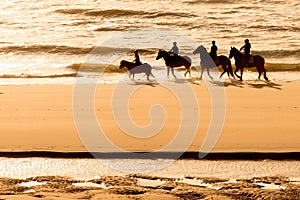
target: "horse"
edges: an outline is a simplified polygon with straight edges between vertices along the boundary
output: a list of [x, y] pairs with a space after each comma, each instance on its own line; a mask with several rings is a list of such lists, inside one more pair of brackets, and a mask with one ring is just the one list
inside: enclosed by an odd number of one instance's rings
[[125, 67], [128, 69], [129, 73], [129, 77], [131, 80], [131, 75], [133, 75], [132, 81], [133, 79], [134, 81], [134, 74], [139, 73], [145, 73], [147, 77], [147, 80], [150, 81], [149, 76], [151, 75], [153, 78], [154, 76], [151, 71], [152, 69], [152, 67], [147, 63], [145, 63], [141, 65], [139, 65], [135, 63], [124, 60], [123, 59], [120, 63], [119, 69], [121, 69]]
[[[231, 47], [230, 53], [229, 56], [230, 60], [233, 57], [235, 59], [235, 63], [236, 67], [234, 74], [242, 81], [243, 69], [246, 67], [250, 68], [255, 66], [259, 74], [258, 78], [259, 80], [262, 72], [264, 73], [264, 78], [267, 82], [268, 80], [268, 79], [266, 75], [266, 70], [264, 66], [265, 62], [265, 59], [261, 56], [257, 55], [253, 55], [253, 62], [249, 62], [247, 67], [245, 64], [244, 56], [239, 50], [234, 47]], [[238, 70], [241, 70], [241, 76], [237, 75]]]
[[188, 72], [191, 78], [191, 72], [190, 70], [191, 66], [191, 62], [192, 62], [190, 57], [186, 56], [171, 56], [168, 52], [163, 50], [159, 50], [158, 55], [157, 54], [156, 60], [163, 58], [167, 67], [167, 75], [169, 79], [169, 73], [171, 68], [172, 76], [173, 74], [174, 78], [177, 78], [174, 73], [174, 68], [183, 66], [186, 68], [186, 72], [184, 73], [184, 77], [186, 77], [186, 75]]
[[231, 62], [229, 58], [223, 55], [217, 56], [217, 58], [215, 62], [214, 60], [215, 65], [213, 65], [213, 61], [210, 56], [207, 52], [205, 48], [201, 45], [202, 46], [198, 46], [193, 52], [194, 56], [196, 54], [200, 54], [201, 63], [200, 61], [201, 69], [201, 74], [200, 79], [202, 79], [202, 77], [204, 69], [206, 69], [209, 76], [212, 80], [212, 78], [209, 72], [209, 68], [222, 66], [223, 71], [220, 76], [220, 78], [227, 72], [229, 78], [231, 74], [232, 78], [236, 78], [234, 76], [232, 67]]

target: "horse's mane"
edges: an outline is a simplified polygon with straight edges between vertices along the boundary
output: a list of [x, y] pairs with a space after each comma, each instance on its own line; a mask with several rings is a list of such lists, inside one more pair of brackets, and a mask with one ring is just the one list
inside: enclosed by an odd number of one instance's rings
[[201, 45], [197, 48], [199, 51], [201, 60], [202, 59], [206, 59], [206, 58], [208, 55], [208, 53], [206, 49], [203, 45]]
[[166, 53], [168, 53], [166, 50], [160, 49], [159, 52]]
[[131, 63], [131, 62], [124, 60], [122, 60], [121, 63]]
[[232, 50], [240, 55], [242, 55], [242, 53], [235, 47], [231, 47], [231, 51]]

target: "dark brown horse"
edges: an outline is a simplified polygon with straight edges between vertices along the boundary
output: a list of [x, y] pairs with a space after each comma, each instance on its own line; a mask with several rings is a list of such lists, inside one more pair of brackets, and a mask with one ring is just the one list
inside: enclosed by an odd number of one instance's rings
[[208, 62], [210, 61], [208, 60], [213, 61], [213, 60], [208, 58], [210, 58], [210, 56], [202, 45], [196, 48], [193, 52], [193, 54], [200, 54], [201, 63], [201, 77], [199, 78], [202, 78], [203, 73], [204, 69], [206, 69], [209, 76], [212, 78], [209, 72], [209, 69], [213, 67], [216, 67], [222, 66], [223, 71], [220, 76], [220, 79], [227, 71], [228, 77], [230, 77], [230, 75], [234, 78], [235, 78], [234, 76], [232, 67], [230, 59], [227, 57], [222, 55], [218, 56], [217, 57], [216, 61], [214, 61], [215, 65], [216, 66], [212, 66], [214, 65]]
[[186, 71], [184, 75], [185, 77], [188, 72], [191, 78], [191, 71], [190, 73], [191, 63], [191, 58], [187, 56], [171, 56], [168, 52], [163, 50], [159, 50], [158, 54], [156, 58], [156, 60], [163, 58], [167, 67], [167, 75], [169, 78], [169, 72], [171, 68], [172, 75], [173, 75], [175, 79], [176, 77], [174, 73], [174, 69], [175, 67], [179, 67], [184, 66], [186, 69]]
[[[236, 69], [234, 73], [242, 82], [243, 69], [246, 67], [250, 68], [255, 66], [259, 74], [258, 79], [260, 79], [261, 73], [264, 73], [264, 79], [268, 81], [268, 79], [266, 75], [266, 70], [264, 66], [265, 62], [265, 60], [262, 56], [256, 55], [253, 56], [253, 62], [249, 62], [247, 66], [246, 66], [244, 58], [244, 56], [239, 50], [234, 47], [231, 47], [229, 58], [230, 58], [234, 57], [235, 61]], [[237, 71], [240, 70], [241, 70], [241, 76], [237, 75]]]
[[147, 77], [147, 80], [150, 81], [149, 76], [151, 75], [153, 78], [154, 76], [151, 71], [152, 69], [152, 68], [149, 64], [145, 63], [146, 64], [139, 65], [135, 63], [124, 60], [121, 60], [119, 68], [121, 69], [125, 67], [128, 69], [129, 73], [129, 77], [130, 79], [132, 74], [133, 76], [132, 80], [134, 80], [134, 77], [135, 73], [145, 73]]

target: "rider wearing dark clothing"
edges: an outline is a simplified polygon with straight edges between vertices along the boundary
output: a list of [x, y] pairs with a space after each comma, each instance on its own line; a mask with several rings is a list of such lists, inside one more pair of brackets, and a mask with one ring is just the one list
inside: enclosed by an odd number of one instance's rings
[[245, 45], [240, 48], [240, 51], [244, 49], [244, 58], [246, 65], [247, 66], [249, 62], [250, 53], [251, 45], [248, 39], [245, 40]]
[[133, 62], [138, 65], [139, 65], [143, 64], [141, 63], [138, 51], [139, 50], [135, 50], [134, 55], [135, 53], [135, 60]]
[[217, 57], [217, 52], [218, 48], [215, 44], [215, 41], [212, 41], [212, 44], [210, 53], [209, 53], [212, 59], [215, 61]]
[[169, 52], [169, 53], [173, 53], [175, 55], [173, 56], [178, 56], [179, 52], [179, 48], [178, 50], [177, 43], [175, 42], [173, 42], [173, 46]]

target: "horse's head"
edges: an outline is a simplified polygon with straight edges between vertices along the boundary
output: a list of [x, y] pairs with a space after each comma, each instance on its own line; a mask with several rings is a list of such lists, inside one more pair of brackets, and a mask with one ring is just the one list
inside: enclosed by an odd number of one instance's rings
[[194, 56], [196, 54], [200, 54], [207, 51], [206, 50], [202, 45], [198, 46], [193, 52]]
[[124, 60], [123, 59], [120, 63], [119, 69], [121, 69], [125, 67], [126, 67], [126, 61]]
[[200, 46], [198, 46], [193, 52], [194, 55], [200, 53], [199, 50]]
[[231, 47], [230, 51], [229, 56], [230, 59], [235, 56], [239, 54], [237, 53], [241, 53], [238, 51], [239, 50], [234, 47]]
[[158, 54], [156, 58], [156, 60], [158, 60], [162, 58], [166, 55], [167, 52], [163, 50], [159, 50]]

